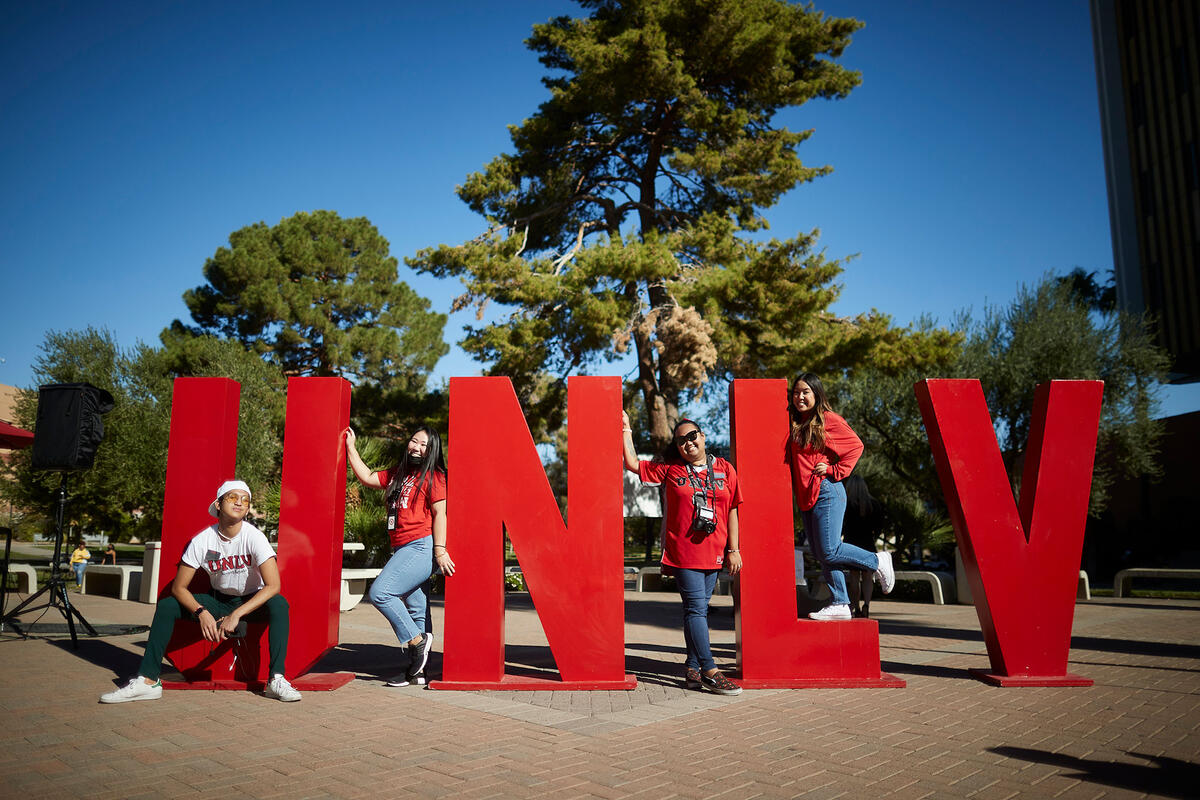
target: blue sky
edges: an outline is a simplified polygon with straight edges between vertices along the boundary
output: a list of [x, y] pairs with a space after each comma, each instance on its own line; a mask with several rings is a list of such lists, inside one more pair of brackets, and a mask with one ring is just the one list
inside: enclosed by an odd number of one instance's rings
[[[530, 115], [545, 97], [541, 67], [523, 43], [534, 23], [579, 9], [567, 0], [524, 0], [508, 3], [452, 1], [442, 4], [398, 2], [160, 2], [3, 4], [0, 29], [0, 153], [5, 179], [0, 201], [0, 250], [6, 303], [0, 319], [0, 383], [26, 386], [45, 331], [106, 326], [123, 345], [152, 342], [173, 319], [188, 319], [181, 293], [202, 283], [202, 264], [239, 227], [320, 208], [372, 220], [400, 259], [427, 245], [462, 242], [481, 231], [481, 221], [454, 196], [454, 187], [509, 145], [506, 126]], [[800, 152], [808, 164], [831, 164], [835, 173], [796, 190], [768, 213], [775, 236], [818, 228], [828, 256], [858, 254], [845, 271], [838, 314], [880, 309], [904, 324], [927, 312], [944, 323], [958, 310], [1008, 302], [1020, 284], [1077, 266], [1104, 273], [1112, 261], [1090, 26], [1086, 3], [1071, 1], [988, 3], [825, 0], [819, 9], [866, 22], [841, 62], [863, 72], [863, 83], [847, 100], [811, 103], [780, 116], [791, 128], [816, 130]], [[445, 311], [459, 284], [411, 274], [402, 265], [402, 278]], [[1167, 391], [1166, 413], [1200, 410], [1200, 385]], [[437, 367], [437, 378], [474, 373], [480, 367], [455, 348]], [[470, 313], [451, 316], [445, 338], [456, 343]]]

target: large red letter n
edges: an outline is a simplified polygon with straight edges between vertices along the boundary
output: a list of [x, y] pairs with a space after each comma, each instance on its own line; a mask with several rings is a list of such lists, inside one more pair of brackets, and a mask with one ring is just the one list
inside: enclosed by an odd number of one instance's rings
[[[510, 381], [506, 378], [451, 378], [450, 385], [449, 481], [447, 507], [449, 548], [456, 563], [456, 573], [446, 581], [444, 680], [432, 682], [433, 689], [631, 689], [637, 680], [624, 672], [623, 543], [620, 433], [621, 385], [616, 377], [571, 377], [568, 382], [568, 526], [564, 524]], [[562, 681], [504, 675], [504, 639], [503, 532], [508, 531]]]

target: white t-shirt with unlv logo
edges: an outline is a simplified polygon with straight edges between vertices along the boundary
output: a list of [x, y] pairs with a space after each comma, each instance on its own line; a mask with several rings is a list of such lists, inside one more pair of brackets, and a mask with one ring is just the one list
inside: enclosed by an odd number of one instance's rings
[[213, 589], [224, 594], [246, 596], [257, 592], [264, 584], [260, 571], [261, 564], [276, 555], [265, 535], [250, 523], [243, 521], [239, 533], [230, 540], [220, 534], [216, 523], [204, 529], [191, 540], [182, 557], [182, 562], [196, 569], [202, 569], [208, 574]]

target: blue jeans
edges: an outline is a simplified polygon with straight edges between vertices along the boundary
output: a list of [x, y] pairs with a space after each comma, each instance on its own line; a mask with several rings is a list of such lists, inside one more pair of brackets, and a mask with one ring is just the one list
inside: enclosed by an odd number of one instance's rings
[[81, 586], [82, 584], [84, 573], [88, 564], [87, 560], [73, 565], [72, 566], [77, 582], [77, 586]]
[[709, 601], [716, 585], [718, 570], [702, 570], [675, 568], [675, 579], [683, 602], [684, 616], [684, 631], [686, 650], [685, 667], [707, 671], [717, 667], [711, 653], [708, 620]]
[[372, 584], [368, 594], [369, 600], [388, 620], [401, 644], [406, 644], [426, 630], [428, 602], [422, 587], [430, 577], [432, 560], [432, 536], [426, 536], [396, 548], [388, 562]]
[[878, 568], [878, 557], [873, 553], [842, 541], [841, 534], [847, 501], [844, 487], [841, 483], [823, 479], [817, 501], [812, 509], [802, 512], [805, 531], [814, 554], [821, 566], [824, 579], [831, 591], [833, 604], [850, 604], [842, 569], [873, 571]]

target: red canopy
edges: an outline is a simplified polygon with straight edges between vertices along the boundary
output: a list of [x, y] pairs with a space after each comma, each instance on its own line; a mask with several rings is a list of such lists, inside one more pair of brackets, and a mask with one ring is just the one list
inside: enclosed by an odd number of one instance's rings
[[31, 432], [0, 421], [0, 447], [8, 449], [22, 449], [31, 446], [35, 435]]

